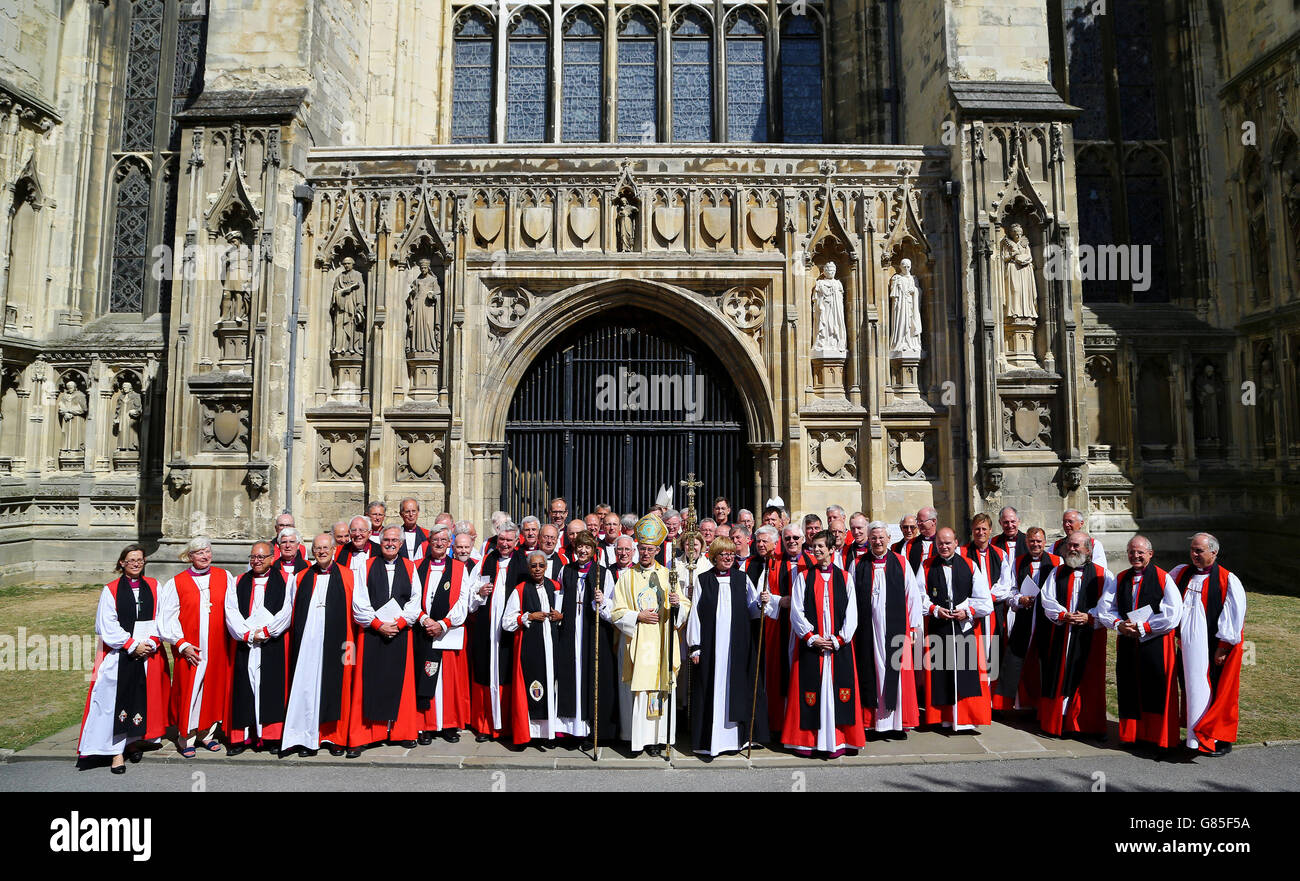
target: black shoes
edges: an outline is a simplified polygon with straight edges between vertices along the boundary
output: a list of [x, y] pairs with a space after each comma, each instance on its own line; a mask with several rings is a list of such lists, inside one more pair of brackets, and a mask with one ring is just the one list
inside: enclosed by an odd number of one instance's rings
[[475, 738], [476, 742], [481, 743], [486, 742], [492, 739], [490, 735], [484, 734], [478, 734]]
[[1220, 757], [1230, 754], [1232, 747], [1232, 743], [1228, 742], [1216, 742], [1216, 749], [1206, 754], [1212, 757]]
[[431, 732], [420, 732], [418, 736], [418, 741], [419, 745], [424, 746], [430, 745], [433, 740], [433, 736]]
[[449, 743], [456, 743], [460, 741], [461, 737], [460, 733], [455, 730], [450, 730], [443, 732], [442, 736], [445, 741]]
[[659, 757], [662, 753], [662, 747], [656, 745], [646, 747], [646, 754], [653, 757]]
[[235, 756], [239, 755], [248, 749], [248, 746], [246, 742], [242, 742], [238, 743], [232, 743], [228, 748], [226, 753], [230, 756]]
[[416, 747], [417, 742], [413, 740], [404, 740], [399, 742], [396, 744], [404, 748], [411, 749]]
[[330, 744], [328, 748], [330, 755], [336, 757], [343, 756], [345, 753], [345, 748]]
[[121, 764], [123, 765], [111, 766], [111, 772], [118, 775], [125, 774], [126, 770], [125, 764]]
[[352, 748], [347, 750], [346, 754], [346, 758], [351, 759], [355, 759], [360, 757], [362, 753], [361, 749], [357, 748]]

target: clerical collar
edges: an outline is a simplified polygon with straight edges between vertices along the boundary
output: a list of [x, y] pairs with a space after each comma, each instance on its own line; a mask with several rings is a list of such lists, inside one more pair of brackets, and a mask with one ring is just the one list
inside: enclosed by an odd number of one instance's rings
[[447, 560], [446, 554], [444, 556], [436, 558], [430, 556], [429, 561], [430, 565], [436, 565], [440, 566], [445, 564]]
[[882, 555], [878, 557], [873, 556], [873, 562], [879, 564], [887, 562], [887, 557]]
[[393, 559], [384, 558], [384, 562], [387, 567], [392, 567], [396, 565], [397, 559], [396, 557], [392, 558]]
[[588, 573], [592, 565], [592, 561], [588, 561], [587, 563], [581, 564], [579, 568], [579, 572], [584, 575]]
[[939, 561], [946, 567], [951, 567], [955, 558], [955, 555], [947, 558], [940, 556]]
[[415, 532], [418, 530], [418, 526], [411, 527], [403, 527], [403, 532]]
[[1199, 568], [1199, 567], [1195, 569], [1195, 574], [1204, 575], [1209, 573], [1209, 568]]
[[817, 567], [820, 572], [825, 573], [829, 572], [832, 568], [832, 564], [829, 563], [825, 564], [819, 564]]
[[210, 574], [210, 566], [200, 570], [195, 568], [191, 565], [188, 570], [191, 575], [200, 576], [204, 576]]

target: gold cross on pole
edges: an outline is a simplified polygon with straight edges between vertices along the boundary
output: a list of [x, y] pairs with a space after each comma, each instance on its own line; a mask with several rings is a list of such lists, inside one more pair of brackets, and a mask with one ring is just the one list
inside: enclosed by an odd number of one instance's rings
[[698, 481], [692, 471], [685, 480], [679, 481], [679, 484], [687, 489], [688, 503], [688, 509], [693, 515], [695, 508], [695, 503], [696, 489], [704, 485], [702, 481]]

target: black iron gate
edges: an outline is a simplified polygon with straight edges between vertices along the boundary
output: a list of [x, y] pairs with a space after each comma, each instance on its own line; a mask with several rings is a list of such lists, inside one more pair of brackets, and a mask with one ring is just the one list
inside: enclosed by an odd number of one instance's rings
[[673, 488], [675, 506], [686, 503], [679, 481], [692, 471], [704, 484], [697, 494], [697, 506], [704, 513], [715, 495], [727, 495], [734, 508], [751, 505], [753, 474], [744, 417], [737, 391], [716, 356], [687, 328], [646, 310], [623, 307], [577, 324], [539, 355], [516, 390], [507, 419], [502, 481], [501, 508], [517, 518], [532, 513], [544, 519], [550, 497], [564, 496], [575, 514], [590, 512], [598, 503], [608, 503], [621, 513], [643, 514], [653, 503], [661, 483]]

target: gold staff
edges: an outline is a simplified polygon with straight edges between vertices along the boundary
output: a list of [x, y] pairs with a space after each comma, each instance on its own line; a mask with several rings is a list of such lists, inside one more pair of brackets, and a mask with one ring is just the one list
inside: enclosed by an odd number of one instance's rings
[[[755, 659], [754, 680], [751, 704], [751, 717], [749, 725], [749, 732], [746, 749], [746, 759], [749, 760], [751, 752], [756, 711], [756, 703], [759, 675], [763, 657], [762, 653], [763, 637], [765, 626], [765, 615], [766, 601], [761, 601], [760, 605], [759, 630], [757, 645], [757, 653]], [[760, 589], [760, 594], [766, 590], [767, 586], [765, 583]]]

